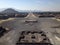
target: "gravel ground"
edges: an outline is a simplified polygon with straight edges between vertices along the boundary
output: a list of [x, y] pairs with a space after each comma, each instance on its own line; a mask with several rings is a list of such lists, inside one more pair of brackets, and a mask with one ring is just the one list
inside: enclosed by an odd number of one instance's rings
[[19, 36], [19, 32], [23, 31], [24, 30], [32, 30], [30, 31], [34, 30], [38, 30], [36, 31], [43, 30], [45, 33], [46, 31], [47, 38], [48, 36], [52, 44], [56, 45], [60, 45], [60, 41], [59, 41], [56, 39], [54, 34], [53, 34], [56, 30], [60, 31], [59, 29], [60, 29], [60, 28], [52, 28], [55, 26], [56, 26], [60, 25], [60, 22], [54, 19], [52, 18], [54, 17], [49, 17], [51, 18], [48, 17], [46, 18], [40, 18], [38, 19], [38, 23], [24, 23], [24, 20], [26, 19], [22, 18], [16, 18], [13, 20], [8, 21], [1, 24], [0, 25], [2, 25], [4, 27], [8, 27], [11, 31], [7, 33], [2, 37], [0, 39], [0, 45], [15, 45], [17, 40], [18, 40]]

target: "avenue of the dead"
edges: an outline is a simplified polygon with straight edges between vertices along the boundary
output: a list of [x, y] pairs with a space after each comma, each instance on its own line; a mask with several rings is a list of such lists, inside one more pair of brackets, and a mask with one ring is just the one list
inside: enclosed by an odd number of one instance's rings
[[[59, 21], [54, 17], [42, 17], [38, 18], [38, 22], [34, 22], [36, 23], [32, 22], [28, 23], [30, 22], [24, 22], [28, 19], [26, 18], [21, 18], [13, 17], [15, 18], [10, 18], [4, 21], [3, 20], [1, 24], [0, 22], [0, 25], [10, 31], [8, 31], [8, 32], [3, 35], [0, 39], [0, 45], [16, 45], [17, 42], [20, 36], [20, 32], [23, 31], [34, 31], [32, 30], [36, 31], [34, 30], [39, 31], [40, 31], [40, 30], [44, 32], [45, 32], [46, 35], [49, 39], [51, 43], [51, 44], [56, 45], [60, 45], [60, 39], [58, 37], [59, 35], [57, 34], [60, 33], [60, 28], [57, 27], [60, 25], [60, 21]], [[27, 17], [32, 19], [30, 20], [37, 21], [35, 19], [33, 20], [34, 17], [28, 16]], [[32, 15], [32, 14], [31, 13], [31, 15]], [[58, 36], [57, 36], [57, 35], [58, 35]]]

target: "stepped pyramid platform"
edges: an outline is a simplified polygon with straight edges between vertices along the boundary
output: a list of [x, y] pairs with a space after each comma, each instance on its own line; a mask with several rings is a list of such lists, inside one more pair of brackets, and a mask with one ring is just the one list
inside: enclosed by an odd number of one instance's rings
[[38, 22], [38, 19], [37, 21], [38, 17], [34, 15], [34, 14], [30, 12], [25, 18], [26, 19], [25, 22]]

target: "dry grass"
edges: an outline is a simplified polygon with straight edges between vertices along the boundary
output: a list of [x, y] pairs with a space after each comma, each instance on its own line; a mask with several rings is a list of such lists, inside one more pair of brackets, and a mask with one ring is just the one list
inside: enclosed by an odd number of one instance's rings
[[2, 23], [6, 21], [14, 20], [16, 18], [11, 18], [4, 20], [0, 20], [0, 23]]

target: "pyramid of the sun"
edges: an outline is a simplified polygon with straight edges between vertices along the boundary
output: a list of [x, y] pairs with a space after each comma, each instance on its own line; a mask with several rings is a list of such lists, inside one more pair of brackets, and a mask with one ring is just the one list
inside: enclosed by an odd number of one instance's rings
[[38, 17], [37, 17], [32, 13], [31, 12], [25, 17], [26, 19], [26, 21], [37, 21]]

